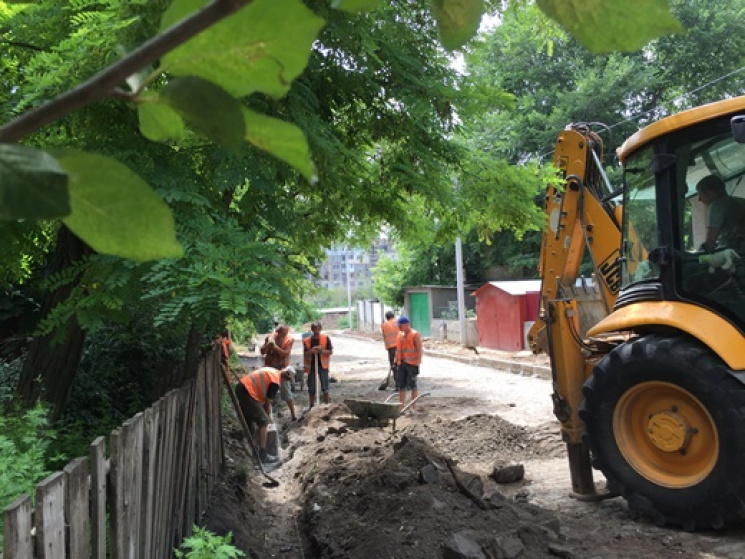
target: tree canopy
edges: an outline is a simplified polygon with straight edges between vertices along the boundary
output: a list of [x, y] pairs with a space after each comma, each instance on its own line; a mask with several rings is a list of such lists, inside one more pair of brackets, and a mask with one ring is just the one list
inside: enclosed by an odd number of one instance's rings
[[[89, 334], [116, 336], [117, 329], [137, 322], [143, 336], [171, 341], [159, 359], [183, 353], [188, 372], [206, 334], [233, 316], [255, 326], [273, 315], [300, 316], [306, 312], [304, 300], [321, 248], [341, 239], [364, 240], [384, 224], [417, 246], [450, 242], [454, 234], [476, 225], [483, 238], [505, 227], [525, 231], [538, 227], [538, 213], [530, 199], [545, 177], [537, 167], [516, 168], [497, 158], [477, 134], [458, 135], [463, 119], [496, 99], [505, 107], [504, 84], [465, 83], [450, 64], [446, 49], [460, 48], [475, 32], [484, 9], [482, 0], [398, 0], [388, 3], [375, 0], [176, 0], [172, 1], [72, 0], [68, 2], [0, 3], [0, 39], [3, 45], [0, 141], [22, 141], [0, 146], [0, 254], [9, 303], [2, 317], [7, 331], [24, 336], [11, 355], [26, 355], [18, 392], [29, 403], [41, 396], [62, 412]], [[659, 16], [659, 24], [628, 30], [629, 13], [607, 23], [624, 31], [629, 43], [677, 29], [673, 19]], [[541, 8], [568, 28], [597, 14], [579, 10], [573, 22], [557, 4], [542, 1]], [[604, 33], [577, 33], [586, 44]], [[651, 5], [667, 14], [663, 0], [648, 0]], [[453, 177], [460, 175], [460, 187], [453, 189]]]

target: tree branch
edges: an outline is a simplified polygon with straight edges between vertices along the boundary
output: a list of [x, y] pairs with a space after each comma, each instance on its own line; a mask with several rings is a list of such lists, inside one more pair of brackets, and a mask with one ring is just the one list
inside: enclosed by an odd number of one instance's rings
[[40, 52], [44, 50], [43, 48], [27, 43], [20, 41], [7, 40], [3, 39], [4, 40], [0, 40], [0, 44], [4, 44], [12, 46], [34, 50]]
[[139, 47], [124, 58], [95, 75], [85, 82], [40, 106], [23, 114], [0, 128], [0, 142], [14, 142], [67, 115], [76, 110], [109, 96], [128, 77], [161, 57], [214, 24], [249, 4], [253, 0], [214, 0], [203, 9], [186, 18], [163, 33], [154, 37]]

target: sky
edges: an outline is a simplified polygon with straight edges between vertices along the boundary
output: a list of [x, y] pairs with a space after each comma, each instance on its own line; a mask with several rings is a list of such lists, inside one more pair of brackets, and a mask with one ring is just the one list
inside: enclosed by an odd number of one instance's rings
[[[497, 15], [483, 14], [477, 34], [487, 33], [496, 27], [499, 23], [499, 18]], [[462, 52], [456, 52], [451, 58], [451, 66], [457, 70], [460, 74], [464, 74], [466, 71], [466, 67], [464, 58]]]

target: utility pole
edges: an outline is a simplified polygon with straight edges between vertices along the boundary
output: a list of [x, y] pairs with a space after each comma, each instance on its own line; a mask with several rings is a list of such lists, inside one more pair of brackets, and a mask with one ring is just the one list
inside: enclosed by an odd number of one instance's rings
[[348, 307], [348, 312], [349, 326], [350, 330], [353, 329], [352, 318], [352, 304], [351, 291], [349, 253], [349, 246], [347, 246], [347, 254], [345, 254], [345, 259], [346, 279], [347, 285]]
[[[465, 309], [464, 276], [463, 271], [462, 248], [461, 239], [458, 235], [455, 242], [456, 278], [457, 299], [460, 336], [460, 344], [467, 347], [466, 316]], [[457, 176], [452, 177], [453, 188], [456, 192], [460, 189]]]
[[457, 284], [457, 295], [458, 311], [460, 335], [460, 341], [461, 345], [466, 346], [467, 344], [466, 319], [464, 291], [464, 281], [462, 257], [462, 249], [460, 237], [456, 237], [455, 246], [456, 272]]

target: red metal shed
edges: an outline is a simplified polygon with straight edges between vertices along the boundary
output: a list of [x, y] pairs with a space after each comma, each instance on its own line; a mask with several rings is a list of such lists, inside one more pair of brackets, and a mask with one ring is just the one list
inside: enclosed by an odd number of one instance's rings
[[524, 349], [524, 334], [525, 322], [535, 321], [537, 316], [539, 295], [541, 286], [540, 280], [521, 280], [517, 281], [489, 281], [471, 294], [476, 297], [476, 310], [479, 339], [479, 345], [484, 347], [508, 351], [520, 351]]

